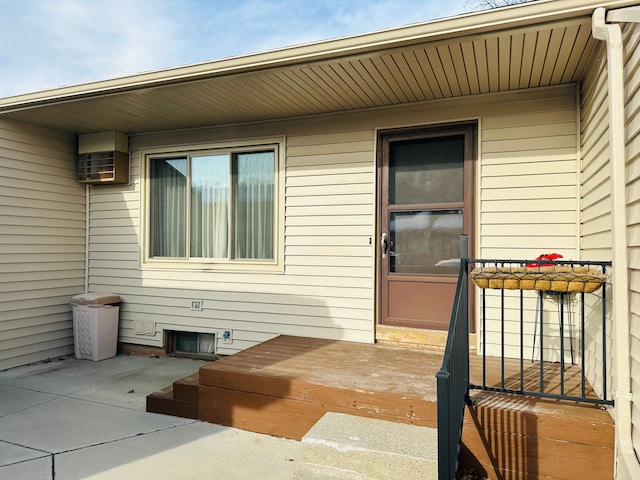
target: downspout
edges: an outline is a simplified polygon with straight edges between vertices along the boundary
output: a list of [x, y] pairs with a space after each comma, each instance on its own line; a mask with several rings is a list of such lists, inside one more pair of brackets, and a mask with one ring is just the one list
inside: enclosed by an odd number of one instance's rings
[[89, 230], [90, 224], [90, 187], [87, 183], [85, 186], [85, 243], [84, 274], [84, 293], [88, 293], [89, 281], [89, 254], [90, 234]]
[[625, 149], [623, 48], [621, 30], [619, 24], [605, 24], [606, 9], [597, 7], [592, 16], [592, 32], [595, 39], [606, 41], [608, 77], [609, 139], [611, 171], [612, 257], [613, 257], [612, 274], [612, 312], [614, 336], [613, 351], [615, 352], [614, 367], [616, 387], [615, 392], [615, 470], [616, 478], [622, 467], [629, 478], [640, 479], [640, 465], [636, 456], [632, 442], [631, 415], [632, 406], [630, 352], [629, 287], [627, 265], [626, 215]]

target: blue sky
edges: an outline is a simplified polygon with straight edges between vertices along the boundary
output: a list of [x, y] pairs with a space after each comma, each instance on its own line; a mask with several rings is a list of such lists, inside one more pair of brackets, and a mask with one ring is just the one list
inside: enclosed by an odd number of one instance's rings
[[0, 0], [0, 97], [8, 96], [194, 63], [400, 26], [471, 11], [473, 2], [467, 0], [167, 0]]

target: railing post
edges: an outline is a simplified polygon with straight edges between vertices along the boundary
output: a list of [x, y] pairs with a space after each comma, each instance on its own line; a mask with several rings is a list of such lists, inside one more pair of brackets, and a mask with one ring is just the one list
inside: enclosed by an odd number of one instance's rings
[[469, 239], [467, 234], [460, 234], [460, 253], [461, 263], [464, 267], [464, 280], [461, 285], [460, 311], [464, 312], [461, 319], [463, 322], [460, 332], [463, 338], [463, 347], [464, 355], [463, 359], [464, 365], [464, 379], [465, 391], [464, 400], [466, 404], [470, 404], [469, 389], [470, 372], [469, 369], [469, 316], [468, 312], [469, 306], [469, 286], [468, 269], [469, 249], [468, 245]]
[[445, 480], [454, 479], [456, 460], [451, 458], [452, 454], [457, 456], [457, 450], [451, 450], [452, 437], [455, 437], [452, 427], [452, 415], [450, 410], [452, 406], [450, 375], [448, 371], [441, 370], [436, 374], [437, 388], [437, 414], [438, 436], [438, 480]]
[[460, 235], [460, 267], [452, 313], [442, 367], [436, 376], [437, 382], [438, 449], [438, 480], [450, 480], [455, 478], [458, 462], [465, 406], [469, 401], [469, 356], [468, 301], [469, 292], [468, 285], [468, 235]]
[[463, 259], [467, 259], [467, 261], [469, 257], [468, 254], [469, 254], [468, 249], [468, 235], [466, 234], [461, 234], [460, 237], [460, 258]]

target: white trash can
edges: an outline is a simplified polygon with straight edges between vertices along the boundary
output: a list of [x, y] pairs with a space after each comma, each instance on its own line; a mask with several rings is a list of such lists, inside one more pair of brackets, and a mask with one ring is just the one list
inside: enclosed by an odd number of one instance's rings
[[118, 331], [120, 296], [104, 293], [85, 293], [72, 297], [75, 359], [89, 359], [93, 361], [98, 361], [116, 356]]

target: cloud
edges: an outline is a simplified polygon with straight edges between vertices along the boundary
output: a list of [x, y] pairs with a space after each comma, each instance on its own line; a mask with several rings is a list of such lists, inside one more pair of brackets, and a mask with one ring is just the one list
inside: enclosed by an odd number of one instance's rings
[[152, 2], [116, 0], [85, 1], [81, 0], [55, 0], [40, 2], [36, 1], [16, 2], [10, 16], [3, 15], [7, 28], [0, 33], [0, 67], [5, 73], [0, 81], [0, 94], [4, 95], [90, 81], [124, 75], [156, 68], [163, 63], [164, 58], [173, 59], [182, 49], [170, 11], [175, 2]]
[[420, 22], [435, 18], [454, 15], [470, 10], [467, 4], [468, 0], [450, 0], [444, 4], [441, 0], [351, 0], [347, 2], [340, 0], [246, 0], [235, 3], [232, 7], [207, 11], [207, 17], [214, 23], [209, 39], [215, 38], [217, 48], [233, 55], [243, 53], [261, 51], [368, 32]]
[[104, 0], [88, 2], [81, 0], [60, 0], [44, 4], [42, 14], [49, 20], [43, 30], [49, 52], [61, 65], [71, 65], [74, 77], [77, 73], [87, 79], [91, 79], [118, 76], [153, 68], [166, 56], [171, 57], [179, 47], [175, 40], [178, 36], [167, 5], [163, 1], [148, 2], [125, 0]]
[[0, 96], [12, 95], [205, 61], [393, 27], [459, 13], [467, 9], [467, 0], [449, 0], [445, 5], [439, 0], [354, 0], [347, 2], [336, 0], [185, 0], [72, 0], [0, 0], [2, 15], [0, 34]]

